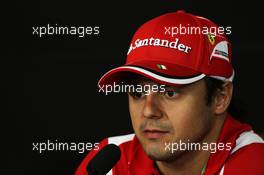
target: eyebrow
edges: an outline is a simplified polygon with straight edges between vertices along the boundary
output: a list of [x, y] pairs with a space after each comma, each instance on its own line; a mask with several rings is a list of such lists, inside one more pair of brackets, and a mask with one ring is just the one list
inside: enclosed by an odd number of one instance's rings
[[172, 89], [182, 90], [195, 84], [195, 81], [194, 83], [186, 84], [179, 86], [180, 87], [169, 85], [165, 85], [165, 88], [174, 88]]

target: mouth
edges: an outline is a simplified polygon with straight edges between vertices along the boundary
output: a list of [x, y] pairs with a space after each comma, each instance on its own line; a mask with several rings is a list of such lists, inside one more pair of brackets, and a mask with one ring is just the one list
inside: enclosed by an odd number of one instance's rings
[[158, 139], [169, 133], [169, 131], [166, 131], [158, 129], [145, 129], [143, 132], [143, 136], [148, 139]]

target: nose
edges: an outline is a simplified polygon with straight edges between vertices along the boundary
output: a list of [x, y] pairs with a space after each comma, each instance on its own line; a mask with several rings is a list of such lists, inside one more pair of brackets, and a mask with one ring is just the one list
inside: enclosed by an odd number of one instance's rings
[[143, 116], [148, 118], [157, 119], [161, 118], [162, 117], [162, 113], [161, 106], [159, 104], [159, 100], [156, 94], [154, 93], [150, 93], [150, 94], [146, 96], [144, 104], [143, 112]]

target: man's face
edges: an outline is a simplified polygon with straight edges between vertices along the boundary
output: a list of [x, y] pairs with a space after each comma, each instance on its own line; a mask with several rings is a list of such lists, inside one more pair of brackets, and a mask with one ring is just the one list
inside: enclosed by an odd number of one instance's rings
[[[205, 96], [206, 90], [204, 79], [197, 82], [180, 88], [165, 86], [163, 90], [165, 92], [153, 92], [147, 93], [129, 92], [129, 107], [133, 128], [147, 155], [154, 160], [165, 161], [173, 160], [183, 152], [175, 149], [173, 153], [169, 149], [165, 149], [168, 144], [184, 142], [186, 143], [201, 142], [209, 131], [213, 121], [213, 111], [210, 106], [206, 105], [206, 100]], [[157, 86], [155, 83], [142, 79], [137, 84], [142, 86], [146, 85]]]

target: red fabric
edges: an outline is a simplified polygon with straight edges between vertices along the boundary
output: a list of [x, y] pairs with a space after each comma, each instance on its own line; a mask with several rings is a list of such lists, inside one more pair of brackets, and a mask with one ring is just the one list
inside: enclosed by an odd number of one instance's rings
[[228, 172], [236, 172], [236, 174], [247, 175], [264, 175], [264, 169], [263, 165], [264, 161], [264, 148], [263, 144], [255, 143], [256, 144], [252, 144], [246, 147], [241, 149], [236, 153], [229, 159], [227, 165], [226, 163], [225, 170]]

